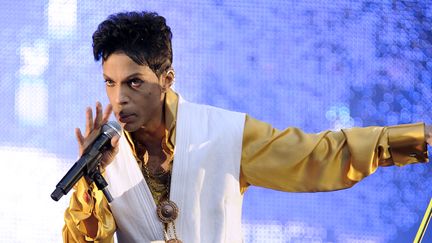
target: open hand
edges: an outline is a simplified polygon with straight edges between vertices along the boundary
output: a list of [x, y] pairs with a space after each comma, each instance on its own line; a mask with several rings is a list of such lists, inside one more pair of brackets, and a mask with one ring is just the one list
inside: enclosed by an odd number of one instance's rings
[[[84, 136], [79, 128], [75, 128], [75, 134], [78, 142], [79, 148], [79, 156], [81, 156], [87, 147], [93, 143], [100, 133], [101, 128], [103, 124], [107, 123], [110, 115], [112, 111], [112, 107], [109, 103], [102, 114], [103, 109], [100, 102], [96, 102], [96, 112], [94, 120], [93, 117], [93, 112], [91, 107], [87, 107], [86, 112], [86, 124]], [[111, 140], [112, 149], [108, 150], [103, 153], [100, 166], [102, 170], [103, 169], [112, 162], [115, 156], [118, 152], [118, 142], [120, 137], [116, 135]]]

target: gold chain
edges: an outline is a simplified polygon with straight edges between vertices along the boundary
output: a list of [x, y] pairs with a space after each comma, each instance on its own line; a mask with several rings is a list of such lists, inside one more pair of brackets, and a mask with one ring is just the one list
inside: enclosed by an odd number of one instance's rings
[[[153, 197], [157, 205], [164, 199], [169, 200], [170, 189], [171, 177], [171, 169], [165, 170], [161, 173], [154, 175], [151, 178], [147, 164], [149, 160], [149, 154], [147, 149], [145, 149], [145, 146], [137, 142], [135, 146], [145, 151], [142, 160], [138, 158], [144, 169], [144, 175], [148, 185]], [[180, 242], [182, 241], [177, 241], [178, 239], [175, 225], [174, 221], [170, 223], [162, 223], [164, 231], [164, 236], [165, 242], [169, 242], [171, 240], [177, 240], [174, 242]], [[168, 178], [164, 184], [164, 191], [162, 192], [158, 190], [159, 184], [155, 183], [157, 177], [161, 177], [167, 174]], [[165, 155], [171, 164], [172, 159], [172, 155], [167, 154], [164, 150], [162, 145], [162, 150]], [[169, 239], [168, 235], [173, 236], [169, 233], [173, 233], [174, 237], [175, 238]], [[170, 232], [169, 227], [170, 224], [172, 224], [172, 232]], [[160, 192], [160, 195], [156, 195], [159, 193]], [[164, 141], [164, 138], [161, 140]]]
[[[164, 192], [160, 190], [158, 190], [158, 188], [160, 184], [155, 183], [155, 177], [154, 175], [152, 179], [151, 177], [148, 168], [147, 164], [149, 157], [148, 152], [146, 149], [143, 159], [142, 165], [144, 169], [146, 180], [152, 193], [153, 197], [155, 197], [155, 201], [158, 203], [162, 200], [164, 195], [165, 195], [165, 197], [169, 198], [170, 189], [171, 175], [170, 171], [166, 171], [166, 172], [161, 175], [163, 175], [168, 173], [168, 178], [166, 182], [163, 186], [164, 186]], [[158, 198], [157, 192], [161, 193]]]

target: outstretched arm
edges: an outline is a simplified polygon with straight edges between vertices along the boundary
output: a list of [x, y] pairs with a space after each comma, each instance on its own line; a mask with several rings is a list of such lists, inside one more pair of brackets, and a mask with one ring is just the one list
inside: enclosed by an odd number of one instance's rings
[[288, 128], [282, 131], [275, 129], [268, 124], [247, 116], [244, 129], [241, 168], [241, 177], [240, 181], [243, 191], [249, 184], [283, 191], [302, 192], [309, 192], [337, 190], [350, 187], [365, 177], [375, 172], [378, 166], [398, 165], [399, 166], [417, 162], [424, 162], [428, 160], [425, 140], [431, 140], [431, 128], [422, 123], [385, 127], [372, 127], [344, 129], [340, 131], [326, 131], [315, 134], [308, 134], [296, 128]]

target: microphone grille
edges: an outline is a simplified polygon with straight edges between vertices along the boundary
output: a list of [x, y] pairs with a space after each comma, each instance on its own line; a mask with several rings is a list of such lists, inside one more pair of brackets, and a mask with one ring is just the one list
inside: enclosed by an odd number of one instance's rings
[[122, 129], [119, 123], [115, 121], [110, 121], [108, 122], [102, 126], [102, 132], [106, 134], [111, 138], [116, 135], [122, 136], [121, 135], [122, 133]]

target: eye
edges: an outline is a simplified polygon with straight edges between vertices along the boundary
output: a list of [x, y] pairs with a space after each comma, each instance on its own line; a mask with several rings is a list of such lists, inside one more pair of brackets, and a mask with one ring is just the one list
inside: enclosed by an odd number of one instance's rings
[[145, 81], [143, 81], [139, 79], [132, 79], [128, 81], [128, 82], [131, 87], [136, 88], [140, 87], [143, 83]]
[[111, 80], [105, 80], [106, 86], [109, 87], [113, 87], [115, 84], [115, 82]]

